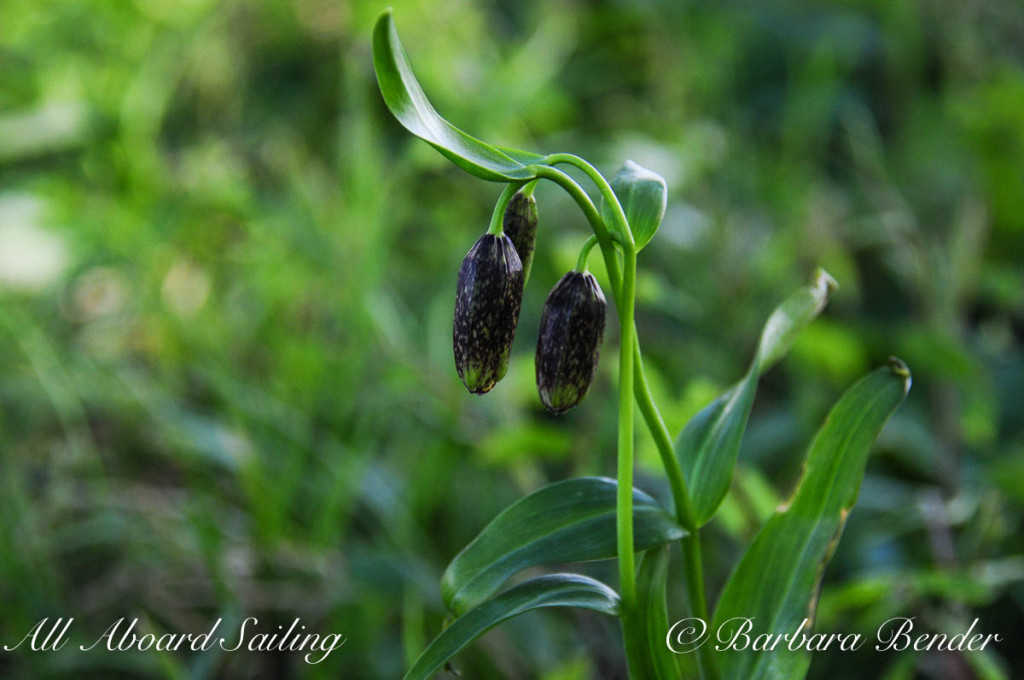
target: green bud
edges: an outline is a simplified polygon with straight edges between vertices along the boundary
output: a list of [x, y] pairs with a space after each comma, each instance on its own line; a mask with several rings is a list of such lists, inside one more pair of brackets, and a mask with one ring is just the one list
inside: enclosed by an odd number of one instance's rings
[[572, 271], [564, 275], [548, 295], [542, 314], [536, 356], [536, 379], [541, 400], [550, 412], [560, 414], [579, 404], [585, 396], [595, 373], [604, 332], [606, 300], [595, 278], [588, 272]]
[[528, 280], [534, 252], [538, 222], [537, 202], [532, 195], [528, 196], [520, 191], [513, 196], [506, 209], [503, 218], [503, 231], [511, 239], [522, 264], [524, 275], [524, 281]]
[[505, 235], [484, 234], [476, 243], [463, 260], [458, 276], [453, 333], [454, 356], [458, 375], [471, 393], [480, 394], [488, 392], [506, 373], [520, 310], [524, 281], [521, 261], [511, 240]]

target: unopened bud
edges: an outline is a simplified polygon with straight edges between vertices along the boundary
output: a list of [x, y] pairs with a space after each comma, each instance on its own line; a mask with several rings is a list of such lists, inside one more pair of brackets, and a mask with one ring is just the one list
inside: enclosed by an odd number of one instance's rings
[[485, 234], [476, 243], [463, 260], [458, 276], [453, 333], [454, 356], [458, 374], [470, 392], [480, 394], [488, 392], [506, 374], [521, 304], [524, 280], [521, 261], [510, 239], [504, 235]]
[[606, 300], [595, 278], [588, 272], [570, 271], [560, 280], [548, 295], [542, 314], [536, 356], [536, 375], [539, 395], [546, 408], [553, 413], [560, 414], [579, 404], [585, 396], [594, 376], [604, 332]]
[[538, 225], [538, 216], [537, 203], [534, 197], [519, 192], [514, 195], [507, 207], [503, 217], [503, 231], [511, 240], [521, 261], [524, 275], [524, 281], [528, 280], [534, 252]]

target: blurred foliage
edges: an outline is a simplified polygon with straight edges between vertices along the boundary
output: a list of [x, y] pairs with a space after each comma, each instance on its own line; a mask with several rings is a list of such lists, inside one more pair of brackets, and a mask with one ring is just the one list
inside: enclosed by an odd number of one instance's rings
[[[300, 617], [311, 630], [345, 633], [347, 644], [316, 666], [293, 654], [0, 653], [4, 678], [392, 678], [442, 625], [437, 579], [448, 561], [500, 508], [546, 481], [614, 470], [613, 332], [596, 383], [584, 406], [560, 420], [545, 415], [533, 388], [533, 341], [545, 292], [571, 264], [586, 228], [571, 202], [550, 185], [538, 189], [542, 227], [510, 375], [486, 399], [467, 396], [453, 369], [449, 338], [458, 262], [484, 228], [499, 187], [466, 176], [394, 124], [376, 93], [368, 44], [379, 3], [338, 0], [223, 1], [209, 0], [5, 0], [0, 5], [0, 338], [0, 641], [12, 645], [41, 617], [74, 616], [76, 635], [87, 643], [123, 615], [149, 630], [198, 632], [256, 615], [269, 630]], [[821, 264], [841, 282], [829, 308], [762, 383], [726, 510], [710, 528], [705, 549], [712, 601], [744, 542], [793, 484], [800, 454], [828, 406], [855, 377], [895, 353], [915, 371], [910, 399], [885, 430], [819, 602], [819, 629], [870, 632], [889, 616], [916, 616], [918, 630], [961, 631], [979, 616], [982, 630], [1011, 638], [983, 654], [819, 654], [812, 678], [989, 678], [1024, 674], [1024, 652], [1011, 640], [1024, 626], [1024, 11], [1016, 0], [708, 2], [636, 0], [495, 2], [396, 0], [394, 13], [416, 70], [440, 111], [462, 128], [510, 147], [578, 152], [609, 173], [628, 157], [665, 175], [671, 192], [665, 224], [641, 257], [639, 327], [657, 395], [673, 430], [743, 372], [770, 306]], [[622, 673], [617, 627], [591, 615], [540, 613], [491, 633], [458, 660], [466, 678], [614, 678]], [[641, 487], [663, 492], [652, 443], [641, 435]], [[687, 611], [680, 587], [670, 618]], [[586, 570], [614, 577], [607, 564]]]

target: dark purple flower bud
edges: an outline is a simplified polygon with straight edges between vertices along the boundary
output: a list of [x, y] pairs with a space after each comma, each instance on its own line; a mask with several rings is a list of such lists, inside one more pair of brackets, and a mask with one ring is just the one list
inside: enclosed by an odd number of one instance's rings
[[458, 374], [470, 392], [480, 394], [488, 392], [506, 373], [520, 310], [524, 281], [521, 261], [511, 240], [505, 235], [484, 234], [463, 259], [458, 278], [453, 333], [454, 356]]
[[536, 356], [536, 375], [539, 395], [546, 408], [553, 413], [560, 414], [579, 404], [584, 398], [594, 376], [604, 331], [606, 300], [595, 278], [588, 272], [572, 271], [564, 275], [548, 295], [542, 314]]
[[503, 231], [511, 240], [521, 261], [524, 274], [524, 281], [528, 280], [534, 252], [538, 223], [538, 216], [537, 203], [534, 197], [518, 192], [513, 197], [506, 209], [503, 218]]

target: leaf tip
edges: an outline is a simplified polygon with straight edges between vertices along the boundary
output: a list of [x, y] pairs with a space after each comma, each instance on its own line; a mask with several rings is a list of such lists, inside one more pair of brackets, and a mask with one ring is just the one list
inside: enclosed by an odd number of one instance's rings
[[378, 16], [375, 22], [375, 31], [384, 30], [393, 24], [393, 8], [390, 6], [384, 8]]
[[912, 383], [912, 376], [909, 368], [904, 361], [894, 356], [889, 356], [889, 367], [892, 374], [904, 380], [905, 384], [905, 392], [909, 390]]
[[839, 285], [835, 278], [830, 275], [825, 269], [819, 267], [814, 270], [811, 278], [812, 284], [815, 288], [824, 289], [827, 296], [831, 296], [839, 287]]

